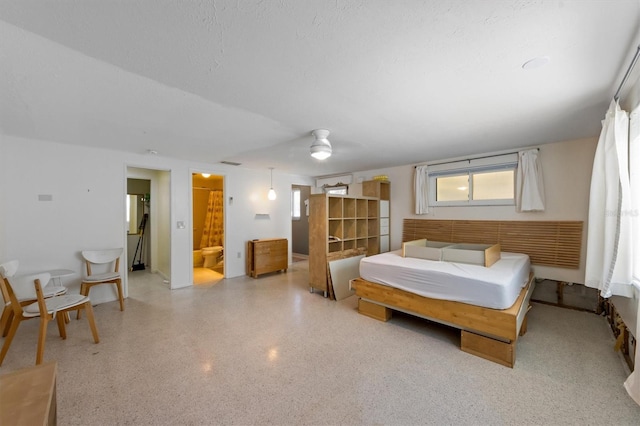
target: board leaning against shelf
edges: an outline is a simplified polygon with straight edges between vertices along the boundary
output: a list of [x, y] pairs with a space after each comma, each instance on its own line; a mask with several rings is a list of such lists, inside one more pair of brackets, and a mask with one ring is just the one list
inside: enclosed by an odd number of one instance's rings
[[333, 260], [344, 252], [346, 258], [358, 249], [362, 249], [367, 255], [378, 254], [380, 250], [379, 198], [370, 197], [354, 197], [324, 194], [315, 194], [310, 196], [309, 235], [309, 278], [311, 291], [318, 290], [323, 292], [326, 298], [329, 288], [328, 283], [327, 258], [330, 254]]

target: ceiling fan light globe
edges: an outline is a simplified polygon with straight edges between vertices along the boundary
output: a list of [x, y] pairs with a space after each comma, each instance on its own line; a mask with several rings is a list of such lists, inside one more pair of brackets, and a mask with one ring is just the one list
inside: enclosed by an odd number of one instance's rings
[[317, 129], [311, 132], [315, 138], [315, 139], [310, 148], [310, 152], [312, 157], [319, 160], [323, 160], [331, 156], [332, 152], [332, 147], [330, 142], [327, 138], [330, 132], [325, 129]]
[[319, 160], [323, 160], [331, 156], [332, 152], [331, 146], [329, 145], [319, 144], [315, 144], [310, 147], [311, 156]]

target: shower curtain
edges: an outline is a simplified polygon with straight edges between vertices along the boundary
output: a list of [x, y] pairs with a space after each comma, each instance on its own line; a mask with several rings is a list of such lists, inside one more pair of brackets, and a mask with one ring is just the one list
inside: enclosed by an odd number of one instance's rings
[[200, 248], [219, 246], [223, 246], [224, 237], [223, 232], [223, 196], [222, 191], [210, 191], [207, 206], [207, 211], [204, 224], [203, 232], [200, 244]]

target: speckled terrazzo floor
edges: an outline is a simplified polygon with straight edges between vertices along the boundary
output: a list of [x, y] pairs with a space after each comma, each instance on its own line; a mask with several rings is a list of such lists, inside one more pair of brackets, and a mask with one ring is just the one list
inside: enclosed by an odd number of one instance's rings
[[[640, 408], [627, 396], [622, 383], [628, 374], [621, 359], [612, 349], [614, 341], [605, 319], [592, 314], [536, 304], [530, 312], [528, 332], [518, 343], [516, 368], [510, 369], [459, 351], [458, 331], [399, 313], [387, 324], [357, 314], [355, 296], [336, 303], [308, 290], [307, 262], [295, 262], [286, 273], [269, 274], [256, 279], [245, 277], [224, 280], [218, 284], [171, 291], [160, 277], [141, 270], [132, 274], [125, 312], [118, 311], [117, 301], [94, 307], [101, 343], [92, 343], [86, 319], [70, 321], [67, 341], [60, 340], [54, 323], [49, 328], [45, 359], [58, 361], [58, 425], [198, 425], [221, 424], [256, 425], [357, 425], [470, 424], [495, 425], [640, 424]], [[1, 374], [34, 364], [38, 321], [23, 322], [1, 368]]]

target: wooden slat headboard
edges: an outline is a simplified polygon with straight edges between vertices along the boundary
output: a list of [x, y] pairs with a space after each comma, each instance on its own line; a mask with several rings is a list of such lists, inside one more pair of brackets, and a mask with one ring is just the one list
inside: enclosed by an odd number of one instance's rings
[[504, 221], [482, 220], [443, 220], [421, 219], [404, 219], [402, 242], [425, 238], [429, 240], [459, 243], [500, 244], [502, 251], [528, 254], [532, 264], [539, 265], [578, 269], [580, 264], [583, 221]]

